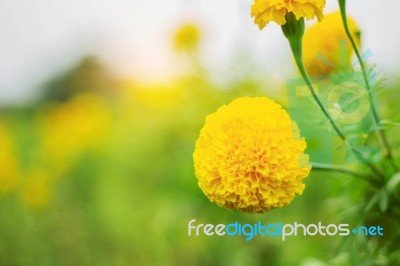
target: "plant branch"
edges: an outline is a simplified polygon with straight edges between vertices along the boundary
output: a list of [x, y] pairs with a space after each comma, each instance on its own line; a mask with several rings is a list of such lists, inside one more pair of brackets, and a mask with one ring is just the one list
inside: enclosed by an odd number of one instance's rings
[[364, 163], [370, 168], [372, 172], [383, 179], [384, 179], [384, 174], [373, 164], [366, 159], [361, 152], [351, 146], [348, 140], [345, 135], [344, 135], [336, 124], [331, 116], [327, 110], [324, 106], [316, 93], [312, 83], [306, 71], [303, 63], [302, 52], [302, 37], [298, 37], [288, 38], [289, 42], [296, 64], [301, 75], [309, 89], [311, 93], [313, 98], [337, 134], [342, 140], [346, 145], [350, 151], [354, 154]]
[[315, 162], [311, 162], [313, 171], [314, 170], [324, 171], [328, 171], [342, 173], [353, 176], [359, 178], [363, 179], [363, 180], [367, 181], [376, 187], [379, 187], [380, 184], [376, 181], [370, 179], [369, 176], [361, 174], [340, 166], [322, 163]]
[[319, 98], [304, 67], [303, 60], [303, 45], [304, 23], [304, 19], [297, 20], [293, 13], [289, 12], [285, 16], [287, 23], [282, 26], [282, 30], [286, 38], [287, 38], [298, 69], [301, 75], [308, 87], [310, 91], [312, 96], [324, 115], [326, 117], [336, 133], [343, 141], [346, 145], [349, 150], [371, 169], [371, 171], [383, 180], [385, 179], [384, 174], [373, 164], [366, 159], [361, 152], [351, 146], [345, 135], [341, 131]]
[[352, 35], [351, 34], [348, 26], [346, 8], [346, 0], [339, 0], [340, 11], [345, 31], [358, 60], [362, 70], [363, 77], [370, 100], [370, 105], [371, 111], [373, 118], [374, 124], [377, 130], [376, 132], [378, 137], [381, 141], [384, 147], [385, 151], [385, 155], [391, 163], [393, 168], [397, 171], [399, 170], [394, 160], [390, 145], [384, 131], [380, 126], [380, 119], [376, 108], [373, 103], [373, 96], [366, 69], [365, 65]]

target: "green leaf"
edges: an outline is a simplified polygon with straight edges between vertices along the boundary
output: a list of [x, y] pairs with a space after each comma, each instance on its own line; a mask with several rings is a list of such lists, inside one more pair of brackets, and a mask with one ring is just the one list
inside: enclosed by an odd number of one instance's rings
[[335, 258], [337, 256], [339, 256], [339, 254], [346, 250], [351, 243], [352, 241], [353, 236], [351, 235], [347, 237], [342, 237], [338, 245], [335, 249], [333, 254], [334, 254]]
[[396, 189], [397, 188], [399, 187], [400, 183], [400, 173], [397, 173], [391, 177], [386, 186], [386, 188], [389, 194], [393, 193]]
[[355, 266], [360, 265], [359, 252], [357, 250], [357, 242], [355, 238], [350, 248], [350, 254], [349, 261], [350, 265]]
[[379, 207], [382, 212], [386, 212], [386, 211], [388, 207], [389, 198], [386, 189], [382, 189], [379, 194]]
[[399, 127], [400, 126], [400, 122], [398, 122], [390, 120], [381, 120], [380, 123], [381, 125], [386, 127], [391, 126]]
[[377, 191], [374, 195], [370, 200], [367, 205], [365, 209], [365, 213], [367, 213], [371, 211], [373, 207], [377, 204], [380, 199], [380, 191]]

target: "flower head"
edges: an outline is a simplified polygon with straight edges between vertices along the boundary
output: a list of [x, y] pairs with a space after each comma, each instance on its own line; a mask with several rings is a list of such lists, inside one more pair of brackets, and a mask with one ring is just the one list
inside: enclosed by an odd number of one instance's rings
[[105, 101], [100, 97], [94, 94], [86, 93], [88, 94], [79, 94], [67, 102], [54, 105], [47, 107], [43, 113], [41, 113], [37, 122], [39, 127], [43, 148], [43, 159], [47, 164], [51, 165], [54, 170], [60, 174], [64, 172], [80, 156], [77, 156], [83, 152], [100, 148], [105, 140], [107, 140], [109, 130], [110, 118]]
[[65, 152], [67, 150], [77, 151], [78, 150], [94, 147], [103, 140], [104, 134], [108, 128], [108, 115], [105, 103], [101, 98], [93, 94], [82, 94], [77, 96], [70, 101], [62, 104], [51, 106], [42, 121], [45, 148], [54, 151], [53, 156], [61, 149]]
[[326, 0], [254, 0], [251, 10], [251, 16], [254, 17], [254, 22], [258, 25], [260, 29], [263, 29], [269, 22], [273, 21], [280, 25], [284, 25], [286, 21], [285, 17], [288, 12], [292, 12], [295, 16], [298, 21], [300, 18], [313, 19], [316, 15], [319, 21], [321, 21], [323, 17], [323, 9], [326, 4]]
[[4, 193], [8, 192], [13, 189], [16, 185], [19, 173], [19, 163], [18, 158], [16, 154], [16, 149], [15, 144], [12, 138], [5, 121], [0, 117], [0, 176], [0, 195]]
[[[309, 74], [313, 76], [317, 76], [329, 74], [335, 71], [346, 69], [350, 67], [351, 63], [352, 49], [351, 44], [347, 37], [344, 29], [340, 12], [335, 12], [325, 16], [324, 20], [320, 23], [315, 24], [305, 31], [303, 42], [303, 55], [305, 67]], [[360, 41], [359, 37], [360, 31], [355, 21], [348, 17], [347, 19], [350, 32], [355, 40], [357, 45], [360, 45]]]
[[201, 35], [199, 27], [196, 24], [192, 23], [186, 23], [176, 30], [173, 37], [173, 42], [174, 46], [177, 51], [193, 51], [197, 50], [200, 40]]
[[205, 124], [196, 143], [194, 154], [194, 166], [199, 186], [207, 197], [218, 205], [230, 209], [234, 208], [246, 212], [256, 212], [260, 213], [274, 208], [286, 206], [292, 201], [296, 194], [301, 194], [305, 186], [302, 181], [309, 173], [308, 156], [303, 154], [306, 144], [304, 140], [300, 138], [298, 130], [286, 111], [282, 109], [280, 105], [265, 97], [252, 98], [244, 97], [235, 100], [228, 105], [220, 107], [217, 112], [207, 116]]

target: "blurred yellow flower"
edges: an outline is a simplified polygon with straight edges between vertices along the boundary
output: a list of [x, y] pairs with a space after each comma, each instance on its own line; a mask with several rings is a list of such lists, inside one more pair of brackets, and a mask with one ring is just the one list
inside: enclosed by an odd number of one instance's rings
[[170, 109], [179, 108], [183, 102], [183, 94], [181, 89], [177, 86], [153, 85], [155, 86], [149, 87], [135, 88], [132, 92], [132, 98], [131, 105], [133, 101], [144, 106], [157, 110], [165, 110]]
[[14, 188], [16, 184], [18, 177], [19, 167], [18, 162], [18, 158], [16, 157], [14, 144], [11, 137], [7, 127], [3, 121], [0, 121], [0, 194], [6, 193]]
[[20, 194], [22, 202], [27, 206], [34, 209], [43, 207], [47, 205], [51, 196], [51, 179], [46, 173], [39, 169], [32, 169], [25, 174], [25, 179], [22, 184]]
[[258, 25], [260, 29], [263, 29], [269, 22], [273, 21], [280, 25], [284, 25], [286, 21], [285, 17], [288, 12], [292, 12], [295, 16], [298, 21], [300, 18], [313, 19], [316, 15], [319, 21], [321, 21], [323, 17], [323, 10], [326, 4], [326, 0], [258, 0], [254, 0], [251, 10], [251, 16], [254, 17], [254, 22]]
[[309, 173], [308, 156], [303, 153], [307, 143], [301, 138], [297, 127], [288, 114], [281, 106], [269, 99], [264, 97], [253, 98], [243, 97], [235, 100], [228, 105], [220, 107], [217, 112], [207, 116], [205, 124], [196, 143], [195, 150], [193, 155], [195, 171], [199, 186], [207, 197], [218, 205], [230, 209], [234, 208], [246, 212], [256, 212], [260, 213], [274, 208], [286, 206], [292, 201], [296, 194], [301, 194], [305, 187], [302, 181]]
[[200, 35], [200, 30], [196, 24], [192, 23], [187, 23], [178, 28], [174, 34], [173, 38], [173, 42], [174, 48], [178, 51], [196, 51], [198, 47], [200, 41], [201, 33]]
[[46, 110], [39, 121], [40, 125], [45, 159], [53, 161], [53, 166], [62, 170], [67, 167], [72, 160], [83, 151], [101, 146], [102, 141], [104, 141], [109, 129], [110, 119], [107, 107], [105, 103], [101, 97], [93, 94], [81, 94], [72, 99], [71, 101], [53, 106]]
[[[333, 72], [344, 71], [348, 70], [351, 66], [351, 58], [353, 51], [350, 42], [347, 37], [344, 29], [340, 12], [339, 11], [326, 15], [323, 21], [312, 26], [305, 32], [303, 40], [303, 55], [305, 67], [308, 72], [311, 76], [319, 76], [329, 74]], [[349, 29], [358, 46], [360, 45], [360, 39], [359, 37], [360, 31], [356, 23], [352, 18], [348, 17], [348, 23]]]

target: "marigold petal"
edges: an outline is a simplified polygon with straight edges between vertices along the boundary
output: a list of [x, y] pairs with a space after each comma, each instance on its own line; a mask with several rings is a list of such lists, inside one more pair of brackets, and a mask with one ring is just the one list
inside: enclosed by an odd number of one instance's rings
[[285, 16], [287, 12], [293, 12], [297, 19], [304, 18], [308, 19], [312, 19], [316, 16], [320, 22], [323, 17], [323, 10], [326, 4], [326, 0], [289, 0], [291, 1], [283, 0], [255, 0], [251, 8], [251, 16], [254, 17], [254, 22], [262, 29], [268, 24], [272, 21], [276, 22], [278, 25], [282, 25], [286, 23]]

